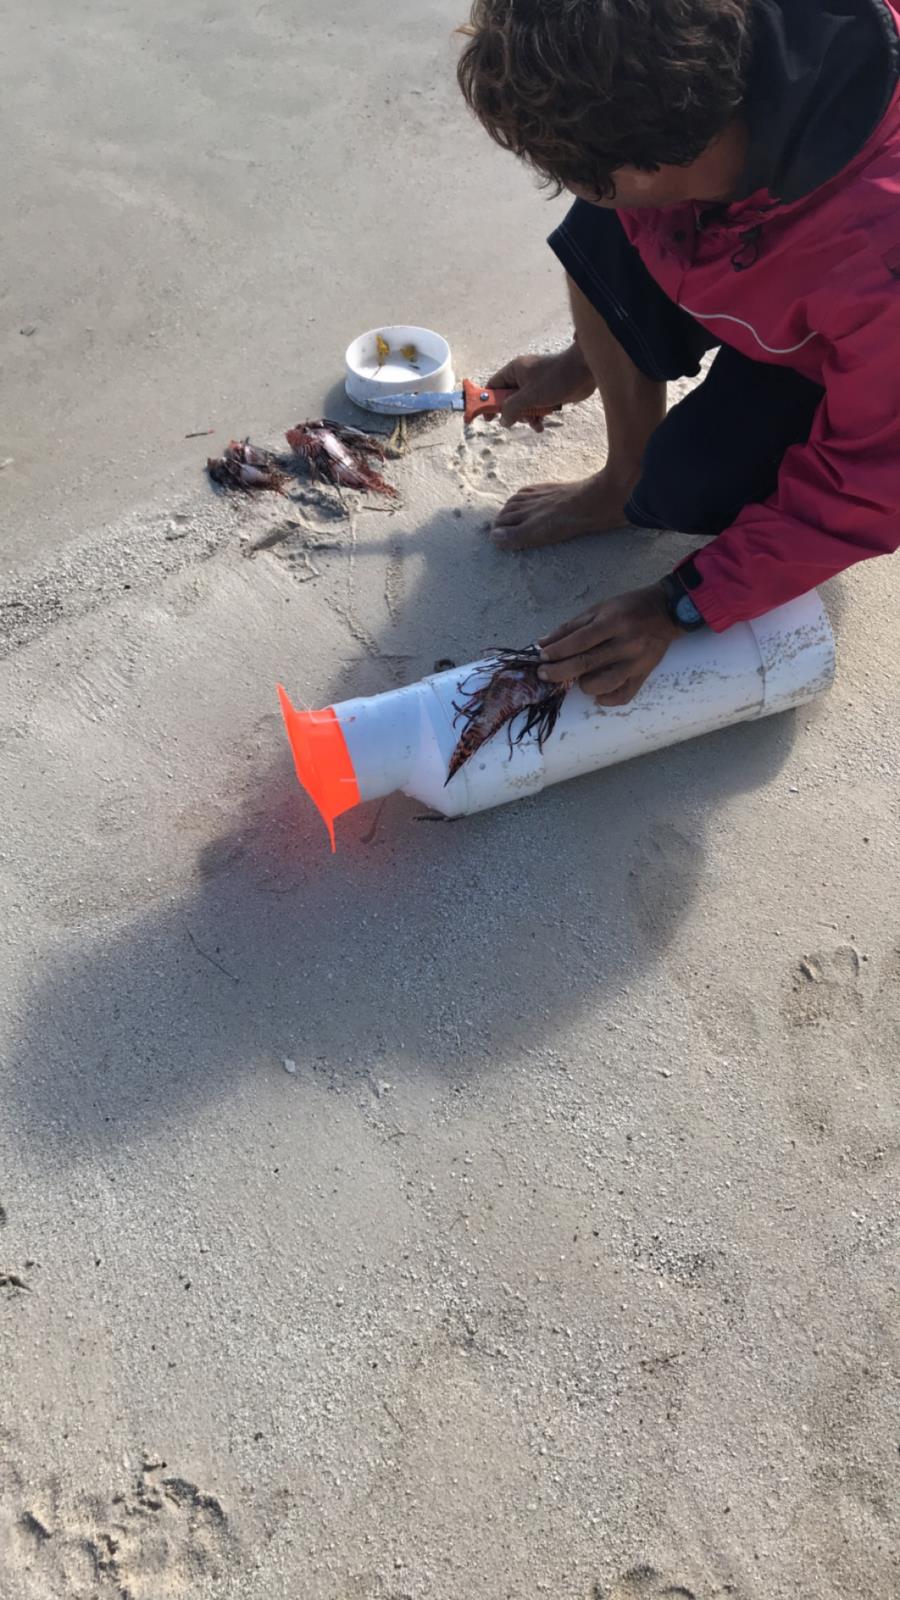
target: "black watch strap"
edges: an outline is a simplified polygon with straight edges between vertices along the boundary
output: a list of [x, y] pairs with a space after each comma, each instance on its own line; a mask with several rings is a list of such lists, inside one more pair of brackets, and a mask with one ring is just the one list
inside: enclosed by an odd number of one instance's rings
[[663, 577], [662, 584], [668, 613], [673, 623], [685, 632], [694, 632], [706, 626], [705, 620], [676, 572]]

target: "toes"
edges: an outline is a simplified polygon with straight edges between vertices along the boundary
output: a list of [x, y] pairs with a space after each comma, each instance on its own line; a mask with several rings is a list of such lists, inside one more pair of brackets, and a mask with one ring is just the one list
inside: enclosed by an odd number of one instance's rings
[[561, 486], [553, 483], [541, 483], [524, 486], [513, 498], [526, 498], [530, 500], [551, 496], [556, 497], [560, 496]]
[[495, 530], [491, 535], [492, 541], [497, 548], [505, 550], [522, 550], [538, 547], [550, 542], [547, 534], [540, 525], [536, 527], [527, 523], [522, 523]]
[[503, 508], [503, 513], [516, 510], [521, 511], [533, 509], [533, 497], [527, 495], [524, 491], [521, 491], [511, 497], [505, 504]]
[[511, 498], [512, 500], [531, 499], [536, 496], [559, 495], [563, 492], [563, 485], [547, 482], [522, 486]]
[[522, 548], [524, 543], [528, 542], [527, 534], [524, 526], [521, 522], [498, 525], [492, 530], [490, 536], [491, 540], [497, 548], [508, 549]]
[[507, 501], [498, 514], [496, 521], [496, 526], [508, 526], [520, 524], [526, 516], [539, 515], [546, 518], [552, 515], [554, 506], [540, 503], [554, 500], [559, 495], [559, 485], [547, 483], [527, 486], [517, 492]]

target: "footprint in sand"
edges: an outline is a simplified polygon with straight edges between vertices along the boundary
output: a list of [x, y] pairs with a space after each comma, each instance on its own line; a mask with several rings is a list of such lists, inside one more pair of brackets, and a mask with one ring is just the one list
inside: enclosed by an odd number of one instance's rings
[[860, 984], [861, 968], [860, 955], [850, 944], [839, 946], [831, 952], [817, 953], [802, 957], [793, 975], [791, 991], [785, 1007], [787, 1021], [794, 1027], [815, 1026], [824, 1022], [836, 1021], [852, 1024], [862, 1014], [863, 998]]
[[451, 467], [461, 480], [463, 486], [471, 495], [493, 502], [499, 506], [513, 492], [509, 485], [500, 475], [498, 459], [498, 442], [483, 444], [479, 435], [473, 435], [464, 439], [457, 447], [451, 458]]
[[900, 1043], [900, 945], [893, 946], [885, 956], [868, 961], [849, 943], [829, 951], [803, 956], [792, 974], [790, 992], [783, 1007], [786, 1019], [792, 1027], [809, 1027], [832, 1022], [838, 1027], [852, 1027], [861, 1022], [868, 1042], [879, 1052], [894, 1050]]
[[[900, 1166], [900, 1148], [893, 1111], [894, 1064], [900, 1050], [900, 947], [894, 941], [883, 954], [860, 955], [850, 943], [802, 957], [793, 972], [781, 1007], [794, 1060], [788, 1104], [799, 1138], [830, 1145], [837, 1177], [885, 1175]], [[855, 1248], [882, 1248], [881, 1224], [874, 1220], [857, 1231]]]
[[704, 860], [702, 847], [670, 823], [664, 821], [639, 838], [637, 852], [629, 874], [636, 918], [645, 936], [655, 942], [669, 934], [694, 899], [704, 874]]
[[[25, 1497], [20, 1476], [11, 1475], [4, 1485], [2, 1543], [23, 1600], [143, 1600], [186, 1600], [226, 1573], [236, 1556], [236, 1543], [226, 1512], [218, 1499], [184, 1478], [168, 1472], [163, 1462], [147, 1458], [129, 1493], [116, 1493], [107, 1501], [95, 1495], [64, 1493], [54, 1480]], [[11, 1503], [10, 1488], [20, 1503]]]
[[608, 1586], [595, 1584], [591, 1600], [699, 1600], [694, 1591], [649, 1566], [641, 1566], [631, 1570]]

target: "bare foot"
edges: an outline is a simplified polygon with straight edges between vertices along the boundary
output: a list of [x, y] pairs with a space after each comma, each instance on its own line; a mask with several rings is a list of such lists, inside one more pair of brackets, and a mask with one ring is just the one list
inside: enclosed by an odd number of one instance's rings
[[511, 497], [499, 514], [491, 536], [498, 549], [521, 550], [565, 542], [588, 534], [606, 532], [625, 523], [624, 508], [630, 489], [618, 480], [610, 480], [604, 470], [576, 483], [544, 483], [526, 487]]

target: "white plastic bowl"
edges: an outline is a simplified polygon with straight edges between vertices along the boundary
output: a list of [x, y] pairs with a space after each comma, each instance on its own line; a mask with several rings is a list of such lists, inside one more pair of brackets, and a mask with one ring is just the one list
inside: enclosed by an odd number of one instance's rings
[[[449, 392], [456, 387], [450, 347], [440, 335], [432, 330], [414, 326], [397, 325], [369, 330], [352, 342], [346, 353], [346, 393], [355, 404], [375, 413], [380, 411], [379, 400], [387, 396], [404, 393]], [[400, 354], [401, 348], [413, 344], [420, 353], [415, 367]], [[391, 352], [380, 367], [377, 343], [379, 336], [387, 342]]]

